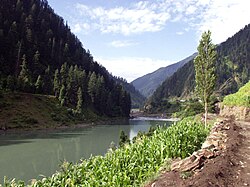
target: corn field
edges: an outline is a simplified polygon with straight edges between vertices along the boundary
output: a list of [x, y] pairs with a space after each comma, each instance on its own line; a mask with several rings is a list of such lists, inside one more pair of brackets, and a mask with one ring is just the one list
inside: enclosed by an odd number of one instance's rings
[[[105, 156], [97, 156], [82, 160], [77, 164], [75, 164], [64, 162], [61, 167], [61, 171], [57, 172], [50, 177], [35, 181], [31, 184], [27, 186], [38, 187], [72, 187], [78, 186], [95, 187], [102, 186], [113, 187], [136, 186], [140, 186], [160, 169], [168, 159], [180, 157], [185, 158], [196, 150], [200, 148], [202, 143], [205, 139], [209, 132], [209, 129], [199, 122], [195, 121], [191, 118], [189, 118], [175, 123], [168, 128], [160, 127], [155, 130], [152, 136], [148, 137], [144, 136], [136, 140], [136, 142], [131, 144], [127, 144], [123, 147], [113, 151], [111, 150], [107, 152]], [[22, 187], [26, 185], [21, 181], [15, 182], [14, 180], [10, 181], [6, 180], [4, 186], [8, 187], [13, 186], [18, 186]]]

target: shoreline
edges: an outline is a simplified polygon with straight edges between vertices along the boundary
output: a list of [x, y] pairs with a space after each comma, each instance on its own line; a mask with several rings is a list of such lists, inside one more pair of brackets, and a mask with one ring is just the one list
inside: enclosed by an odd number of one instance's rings
[[172, 121], [174, 122], [180, 120], [177, 118], [167, 118], [167, 116], [163, 117], [157, 114], [151, 115], [146, 115], [143, 113], [139, 114], [141, 115], [132, 116], [128, 118], [124, 117], [119, 117], [111, 118], [101, 119], [94, 121], [88, 120], [90, 121], [85, 121], [74, 124], [57, 124], [49, 127], [47, 126], [39, 126], [27, 128], [27, 127], [21, 128], [23, 127], [17, 127], [4, 129], [0, 129], [0, 137], [1, 135], [10, 134], [20, 134], [38, 132], [43, 132], [47, 133], [50, 132], [63, 130], [70, 129], [84, 128], [93, 127], [99, 125], [111, 124], [111, 125], [117, 122], [121, 123], [119, 122], [125, 123], [129, 120], [147, 120]]
[[173, 118], [159, 117], [144, 116], [139, 116], [131, 118], [131, 120], [142, 120], [157, 121], [170, 121], [175, 122], [180, 120], [180, 118]]
[[117, 117], [115, 118], [106, 119], [102, 119], [95, 121], [89, 121], [81, 122], [74, 124], [60, 124], [48, 127], [46, 126], [39, 126], [27, 128], [28, 127], [22, 128], [8, 128], [4, 130], [2, 129], [0, 129], [0, 137], [1, 135], [10, 134], [20, 134], [38, 132], [51, 132], [59, 130], [74, 129], [80, 128], [84, 128], [93, 127], [99, 125], [104, 125], [108, 123], [111, 124], [115, 123], [119, 121], [126, 121], [130, 119], [131, 118], [121, 118], [123, 117], [117, 118]]

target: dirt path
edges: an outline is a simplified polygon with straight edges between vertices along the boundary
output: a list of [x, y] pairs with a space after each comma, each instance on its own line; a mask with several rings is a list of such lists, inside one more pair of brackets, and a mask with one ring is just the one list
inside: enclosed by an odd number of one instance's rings
[[236, 170], [236, 175], [235, 177], [236, 179], [234, 183], [234, 186], [250, 186], [250, 122], [244, 122], [240, 121], [242, 122], [236, 122], [236, 124], [242, 128], [240, 132], [241, 135], [243, 135], [243, 140], [241, 145], [239, 148], [237, 153], [236, 154], [236, 158], [238, 158], [239, 167], [237, 171]]
[[208, 187], [239, 187], [250, 186], [250, 122], [240, 122], [228, 121], [226, 125], [230, 127], [226, 132], [228, 138], [225, 144], [226, 149], [220, 152], [220, 155], [214, 158], [206, 160], [204, 166], [193, 173], [184, 172], [186, 173], [173, 171], [163, 173], [157, 180], [153, 182], [145, 187]]

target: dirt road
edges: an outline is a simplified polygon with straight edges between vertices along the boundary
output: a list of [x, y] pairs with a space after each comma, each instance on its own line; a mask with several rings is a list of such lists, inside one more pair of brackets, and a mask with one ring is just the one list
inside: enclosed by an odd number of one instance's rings
[[186, 173], [173, 171], [163, 173], [157, 180], [146, 186], [149, 187], [212, 187], [239, 187], [250, 186], [250, 122], [237, 122], [231, 121], [227, 124], [230, 128], [226, 132], [228, 138], [225, 144], [225, 149], [220, 152], [219, 156], [211, 159], [206, 160], [204, 166], [193, 173], [185, 172]]

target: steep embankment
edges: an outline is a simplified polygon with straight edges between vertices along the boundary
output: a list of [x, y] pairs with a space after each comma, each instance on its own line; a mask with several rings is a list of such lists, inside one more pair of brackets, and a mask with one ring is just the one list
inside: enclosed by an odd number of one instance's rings
[[[24, 93], [7, 93], [1, 94], [0, 101], [0, 130], [19, 129], [27, 129], [48, 128], [56, 127], [60, 125], [68, 125], [82, 121], [79, 117], [74, 116], [73, 112], [65, 107], [61, 107], [60, 103], [59, 103], [58, 99], [53, 96], [36, 95], [32, 94]], [[92, 112], [92, 119], [94, 116]], [[90, 117], [89, 115], [85, 117]]]
[[[191, 171], [172, 171], [163, 173], [159, 178], [146, 187], [154, 186], [155, 187], [176, 187], [174, 186], [183, 187], [191, 186], [196, 187], [204, 186], [202, 187], [221, 186], [250, 186], [250, 159], [249, 161], [250, 153], [249, 145], [250, 141], [250, 123], [244, 122], [235, 122], [231, 120], [222, 120], [220, 124], [219, 134], [220, 132], [226, 136], [222, 139], [218, 139], [220, 143], [216, 146], [211, 146], [211, 150], [216, 148], [215, 153], [217, 152], [217, 156], [213, 156], [208, 159], [204, 162], [204, 157], [200, 158], [202, 165], [199, 167]], [[216, 145], [217, 141], [214, 141], [213, 144]], [[217, 138], [214, 135], [213, 138]]]
[[229, 95], [225, 97], [222, 104], [221, 105], [220, 115], [227, 117], [233, 117], [237, 120], [250, 121], [250, 80], [248, 83], [239, 89], [239, 91], [234, 94]]

